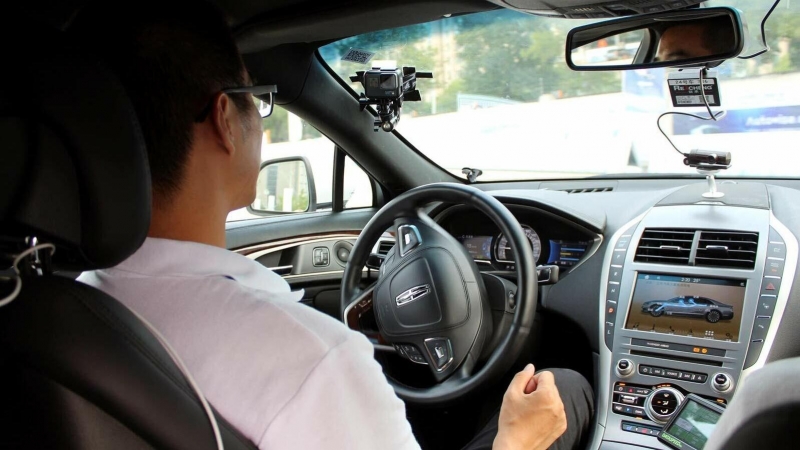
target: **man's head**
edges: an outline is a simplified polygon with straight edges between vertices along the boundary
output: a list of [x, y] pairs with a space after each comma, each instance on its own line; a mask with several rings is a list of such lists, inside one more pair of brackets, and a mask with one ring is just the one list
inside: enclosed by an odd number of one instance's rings
[[667, 28], [662, 32], [657, 55], [657, 61], [673, 61], [722, 54], [730, 51], [734, 37], [732, 23], [730, 18], [724, 16], [695, 22], [688, 22], [684, 24], [674, 25]]
[[161, 208], [168, 206], [192, 178], [202, 177], [224, 190], [230, 209], [246, 206], [253, 200], [260, 159], [261, 130], [260, 119], [251, 95], [246, 93], [223, 94], [222, 89], [252, 85], [222, 11], [207, 3], [163, 0], [158, 3], [149, 1], [91, 7], [82, 12], [71, 28], [91, 50], [101, 54], [122, 80], [137, 112], [147, 147], [152, 177], [154, 207]]

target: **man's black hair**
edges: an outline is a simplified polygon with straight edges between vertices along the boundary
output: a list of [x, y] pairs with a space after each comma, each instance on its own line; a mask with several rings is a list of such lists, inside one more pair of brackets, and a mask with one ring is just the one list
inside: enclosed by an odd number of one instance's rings
[[[143, 133], [148, 152], [154, 196], [168, 201], [181, 185], [191, 146], [195, 119], [222, 88], [245, 86], [244, 65], [224, 15], [215, 5], [201, 1], [146, 0], [134, 2], [97, 4], [85, 8], [77, 17], [70, 29], [89, 50], [99, 54], [121, 79], [135, 108]], [[246, 95], [232, 94], [231, 98], [242, 112], [254, 107]]]

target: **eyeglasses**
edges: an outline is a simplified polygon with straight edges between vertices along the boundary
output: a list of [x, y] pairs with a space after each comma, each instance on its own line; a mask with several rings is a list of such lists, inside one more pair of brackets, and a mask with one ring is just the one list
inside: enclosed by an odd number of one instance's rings
[[[274, 94], [277, 93], [277, 85], [259, 85], [257, 86], [250, 86], [222, 89], [220, 92], [227, 94], [240, 93], [248, 93], [253, 96], [255, 105], [262, 119], [270, 116], [273, 110], [274, 102]], [[211, 111], [213, 104], [213, 97], [194, 120], [199, 123], [204, 122]]]

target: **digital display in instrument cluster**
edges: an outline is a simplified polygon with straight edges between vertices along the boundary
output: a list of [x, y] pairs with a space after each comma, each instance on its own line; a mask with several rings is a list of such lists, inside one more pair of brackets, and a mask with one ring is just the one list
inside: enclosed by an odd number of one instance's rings
[[492, 255], [492, 246], [493, 236], [488, 236], [459, 235], [456, 238], [465, 248], [474, 260], [491, 261]]
[[559, 240], [550, 240], [550, 256], [547, 264], [556, 265], [564, 269], [569, 269], [578, 264], [583, 258], [586, 252], [591, 246], [593, 242], [587, 241], [575, 242], [571, 242]]

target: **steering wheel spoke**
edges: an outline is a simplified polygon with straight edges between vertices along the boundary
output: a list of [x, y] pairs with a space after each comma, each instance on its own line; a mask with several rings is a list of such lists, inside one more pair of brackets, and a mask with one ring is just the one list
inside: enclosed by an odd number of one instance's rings
[[361, 291], [356, 297], [345, 309], [343, 313], [343, 320], [347, 327], [366, 336], [377, 350], [388, 350], [393, 347], [383, 339], [374, 318], [374, 305], [373, 298], [374, 288], [377, 283], [373, 284]]

